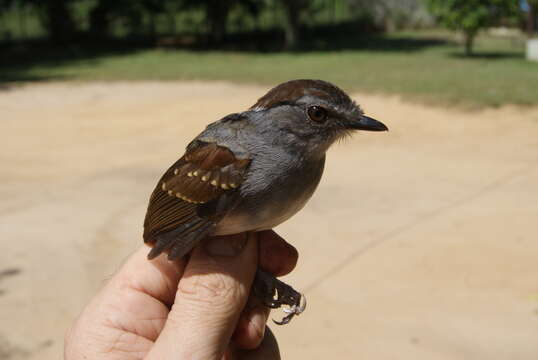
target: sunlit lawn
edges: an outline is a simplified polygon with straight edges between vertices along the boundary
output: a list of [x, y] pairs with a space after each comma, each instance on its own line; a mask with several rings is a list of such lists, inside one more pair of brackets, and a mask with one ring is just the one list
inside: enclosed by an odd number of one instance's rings
[[0, 67], [0, 79], [6, 79], [12, 82], [18, 80], [218, 80], [238, 82], [272, 84], [295, 78], [319, 78], [332, 81], [346, 89], [375, 93], [395, 94], [416, 100], [444, 104], [456, 104], [464, 106], [495, 106], [506, 103], [523, 104], [538, 104], [538, 64], [524, 61], [524, 42], [520, 39], [481, 37], [476, 46], [477, 57], [462, 58], [460, 46], [453, 41], [434, 43], [421, 40], [440, 38], [438, 33], [401, 33], [367, 41], [362, 48], [360, 39], [356, 45], [348, 42], [338, 50], [285, 53], [272, 52], [266, 53], [221, 51], [194, 51], [166, 49], [149, 49], [118, 54], [88, 57], [80, 56], [76, 59], [63, 58], [59, 60], [33, 61], [26, 65], [9, 64]]

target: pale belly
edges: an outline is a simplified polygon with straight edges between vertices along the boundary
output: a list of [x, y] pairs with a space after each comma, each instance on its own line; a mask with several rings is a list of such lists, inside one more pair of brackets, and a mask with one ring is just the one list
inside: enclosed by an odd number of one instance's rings
[[287, 172], [285, 180], [282, 176], [276, 176], [268, 184], [260, 179], [251, 181], [245, 184], [245, 190], [240, 201], [235, 208], [226, 215], [218, 224], [212, 234], [217, 235], [226, 235], [239, 233], [247, 231], [258, 231], [271, 229], [287, 220], [303, 208], [311, 197], [320, 181], [324, 165], [324, 157], [306, 167], [297, 170], [291, 173]]
[[307, 198], [286, 202], [283, 207], [267, 206], [261, 206], [252, 212], [244, 211], [233, 211], [221, 220], [212, 233], [215, 235], [224, 235], [235, 234], [248, 231], [259, 231], [271, 229], [282, 223], [290, 218], [304, 207], [313, 192]]

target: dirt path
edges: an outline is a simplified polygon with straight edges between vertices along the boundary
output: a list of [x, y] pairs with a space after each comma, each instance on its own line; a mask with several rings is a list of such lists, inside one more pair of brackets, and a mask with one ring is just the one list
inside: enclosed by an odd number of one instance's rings
[[[362, 133], [330, 150], [325, 176], [316, 194], [305, 210], [277, 230], [299, 248], [301, 257], [297, 271], [287, 279], [308, 294], [309, 310], [288, 327], [275, 328], [285, 359], [357, 358], [370, 359], [538, 359], [538, 110], [510, 108], [469, 113], [403, 103], [395, 98], [354, 94], [368, 113], [390, 125], [389, 134]], [[147, 198], [162, 171], [177, 158], [188, 141], [208, 123], [224, 115], [246, 108], [265, 92], [266, 88], [218, 83], [162, 83], [56, 84], [28, 86], [0, 92], [0, 165], [0, 234], [3, 246], [0, 255], [0, 359], [59, 359], [63, 333], [88, 299], [141, 242], [141, 226]]]

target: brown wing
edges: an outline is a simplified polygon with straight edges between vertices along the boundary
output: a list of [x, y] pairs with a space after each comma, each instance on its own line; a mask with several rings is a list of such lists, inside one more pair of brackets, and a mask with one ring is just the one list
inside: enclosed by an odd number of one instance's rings
[[148, 257], [153, 258], [165, 251], [169, 251], [169, 258], [181, 257], [185, 254], [202, 238], [207, 235], [225, 213], [226, 203], [233, 200], [235, 191], [241, 184], [250, 160], [246, 159], [237, 159], [233, 153], [228, 148], [212, 143], [197, 141], [188, 147], [187, 152], [162, 177], [151, 196], [144, 224], [144, 242], [154, 246]]

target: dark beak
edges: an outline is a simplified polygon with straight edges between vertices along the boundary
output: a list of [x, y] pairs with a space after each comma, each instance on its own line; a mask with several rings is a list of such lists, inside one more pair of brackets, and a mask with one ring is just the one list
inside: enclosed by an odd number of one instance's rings
[[348, 122], [348, 128], [350, 129], [370, 131], [388, 131], [388, 127], [381, 122], [367, 116], [361, 115], [359, 119]]

